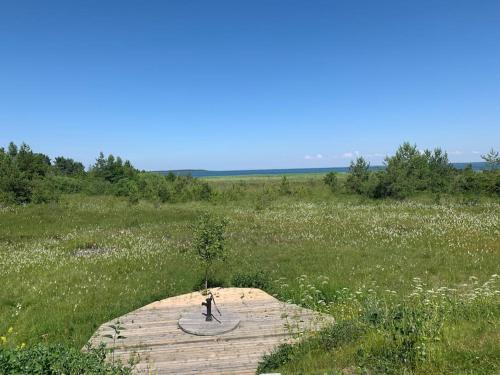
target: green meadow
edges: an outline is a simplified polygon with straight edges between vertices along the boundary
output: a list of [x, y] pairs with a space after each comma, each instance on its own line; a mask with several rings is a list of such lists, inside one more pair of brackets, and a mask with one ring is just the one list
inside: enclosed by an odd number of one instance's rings
[[484, 196], [471, 200], [455, 195], [418, 194], [405, 200], [374, 200], [358, 195], [331, 191], [322, 181], [322, 175], [288, 175], [284, 192], [282, 177], [257, 176], [205, 179], [216, 194], [208, 201], [165, 203], [142, 200], [134, 204], [125, 198], [106, 195], [63, 194], [58, 202], [3, 206], [0, 210], [0, 335], [13, 346], [62, 343], [79, 350], [102, 323], [156, 300], [192, 291], [201, 286], [203, 271], [191, 250], [192, 224], [201, 213], [210, 212], [228, 219], [227, 244], [230, 254], [225, 264], [217, 264], [211, 286], [258, 286], [282, 300], [296, 303], [334, 316], [338, 324], [321, 333], [304, 337], [300, 344], [281, 348], [264, 360], [260, 369], [292, 374], [432, 373], [493, 374], [500, 372], [500, 278], [500, 203], [498, 198]]

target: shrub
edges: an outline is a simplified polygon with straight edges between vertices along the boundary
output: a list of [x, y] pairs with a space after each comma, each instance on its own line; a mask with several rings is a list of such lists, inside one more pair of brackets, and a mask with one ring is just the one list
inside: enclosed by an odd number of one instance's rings
[[341, 321], [326, 328], [320, 331], [317, 338], [318, 342], [323, 349], [329, 351], [350, 343], [356, 341], [365, 332], [365, 328], [356, 321]]
[[457, 172], [454, 177], [452, 182], [454, 191], [464, 193], [470, 193], [478, 191], [480, 187], [480, 175], [473, 170], [471, 165], [469, 164], [462, 170]]
[[387, 187], [385, 183], [385, 172], [372, 172], [367, 180], [362, 183], [361, 188], [362, 193], [368, 197], [377, 199], [386, 197], [388, 194]]
[[329, 187], [332, 192], [335, 192], [338, 188], [338, 183], [337, 174], [333, 172], [329, 172], [328, 175], [327, 173], [323, 179], [323, 182]]
[[483, 191], [488, 192], [486, 193], [493, 194], [499, 196], [500, 194], [500, 170], [496, 169], [495, 170], [489, 171], [483, 171], [482, 175], [484, 176], [483, 179], [483, 187], [484, 185]]
[[256, 271], [254, 272], [238, 273], [232, 276], [231, 284], [236, 287], [243, 287], [252, 288], [267, 289], [271, 284], [271, 280], [267, 273], [263, 271]]
[[69, 375], [73, 374], [116, 375], [120, 375], [131, 374], [131, 368], [118, 363], [113, 364], [106, 362], [106, 351], [104, 347], [92, 348], [84, 352], [61, 345], [52, 345], [48, 346], [39, 344], [29, 348], [20, 348], [12, 349], [0, 345], [0, 373], [7, 375], [12, 374], [52, 374]]
[[110, 182], [103, 179], [90, 176], [84, 180], [83, 187], [83, 192], [84, 192], [90, 195], [100, 195], [109, 194], [112, 190], [112, 185]]
[[260, 211], [264, 210], [270, 206], [273, 200], [273, 193], [267, 189], [257, 193], [257, 194], [255, 198], [255, 210]]
[[204, 290], [206, 288], [213, 288], [224, 287], [228, 286], [228, 285], [225, 279], [217, 277], [218, 276], [213, 275], [209, 275], [207, 281], [204, 276], [199, 277], [196, 281], [193, 286], [193, 290], [196, 291]]
[[127, 178], [123, 178], [113, 185], [113, 187], [114, 195], [128, 197], [134, 194], [137, 194], [138, 190], [137, 184], [134, 180]]
[[167, 179], [163, 176], [158, 174], [148, 173], [141, 173], [138, 178], [137, 187], [140, 195], [145, 198], [150, 200], [164, 203], [171, 200], [171, 195], [169, 185]]
[[291, 193], [290, 184], [286, 176], [283, 176], [280, 183], [279, 190], [280, 195], [290, 195]]
[[35, 179], [32, 183], [31, 201], [34, 203], [44, 203], [55, 202], [59, 201], [60, 196], [60, 192], [57, 188], [55, 181], [51, 178]]
[[211, 189], [211, 199], [215, 201], [222, 202], [237, 201], [243, 198], [246, 192], [245, 187], [247, 186], [241, 183], [237, 184], [232, 183], [229, 187], [225, 187], [219, 191]]
[[257, 370], [257, 374], [265, 373], [270, 372], [282, 366], [288, 362], [293, 358], [294, 348], [291, 344], [281, 344], [269, 354], [264, 355], [261, 361], [259, 362]]
[[79, 178], [63, 176], [59, 176], [55, 175], [53, 179], [56, 188], [59, 192], [68, 194], [79, 193], [83, 191], [84, 187], [84, 182], [83, 178]]
[[193, 196], [195, 200], [207, 201], [211, 199], [212, 195], [212, 190], [210, 186], [207, 182], [199, 182], [194, 184], [193, 191]]

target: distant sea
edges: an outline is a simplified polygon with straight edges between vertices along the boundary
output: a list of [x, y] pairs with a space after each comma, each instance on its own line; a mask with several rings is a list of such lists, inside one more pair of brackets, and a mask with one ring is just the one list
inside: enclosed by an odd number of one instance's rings
[[[344, 173], [349, 171], [349, 167], [333, 167], [329, 168], [303, 168], [281, 169], [266, 169], [244, 170], [231, 170], [221, 171], [199, 170], [182, 170], [160, 171], [154, 171], [157, 173], [165, 174], [172, 172], [177, 175], [190, 175], [194, 177], [211, 177], [234, 176], [270, 175], [302, 174], [307, 174], [314, 173], [318, 174], [332, 172]], [[471, 164], [474, 170], [478, 171], [486, 169], [486, 163], [482, 162], [473, 162], [471, 163], [451, 163], [456, 169], [463, 169], [469, 164]], [[384, 169], [384, 166], [370, 166], [370, 170], [374, 171]]]

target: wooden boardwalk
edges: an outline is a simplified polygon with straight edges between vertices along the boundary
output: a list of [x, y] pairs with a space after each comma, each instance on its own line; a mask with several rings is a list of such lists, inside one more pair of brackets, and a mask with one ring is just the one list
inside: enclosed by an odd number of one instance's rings
[[202, 311], [201, 304], [205, 297], [196, 292], [157, 301], [102, 325], [90, 339], [90, 343], [94, 345], [105, 342], [109, 347], [113, 347], [113, 341], [103, 335], [114, 333], [109, 326], [118, 320], [125, 329], [122, 334], [127, 337], [117, 341], [115, 348], [115, 357], [125, 363], [132, 356], [138, 356], [139, 362], [135, 369], [136, 374], [254, 374], [262, 356], [280, 343], [290, 342], [295, 334], [307, 330], [316, 330], [329, 323], [334, 322], [332, 318], [297, 306], [281, 302], [259, 289], [245, 288], [221, 288], [212, 290], [221, 312], [229, 311], [238, 315], [241, 321], [238, 327], [234, 330], [218, 336], [197, 336], [185, 333], [178, 326], [178, 320], [183, 312]]

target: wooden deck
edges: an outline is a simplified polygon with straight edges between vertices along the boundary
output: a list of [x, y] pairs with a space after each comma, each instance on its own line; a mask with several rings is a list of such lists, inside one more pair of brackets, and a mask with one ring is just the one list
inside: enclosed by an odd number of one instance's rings
[[333, 322], [332, 318], [297, 306], [281, 302], [259, 289], [245, 288], [222, 288], [212, 290], [221, 312], [229, 311], [238, 315], [241, 321], [238, 327], [234, 330], [218, 336], [197, 336], [185, 333], [178, 326], [178, 320], [183, 312], [201, 311], [201, 302], [205, 299], [200, 293], [196, 292], [157, 301], [102, 325], [89, 341], [95, 346], [104, 341], [109, 347], [113, 347], [112, 340], [102, 336], [114, 333], [109, 326], [118, 320], [125, 329], [122, 334], [127, 338], [116, 341], [115, 358], [126, 363], [130, 356], [138, 356], [139, 362], [135, 368], [136, 374], [255, 374], [259, 360], [276, 345], [293, 340], [296, 333], [308, 330], [316, 330], [326, 324]]

